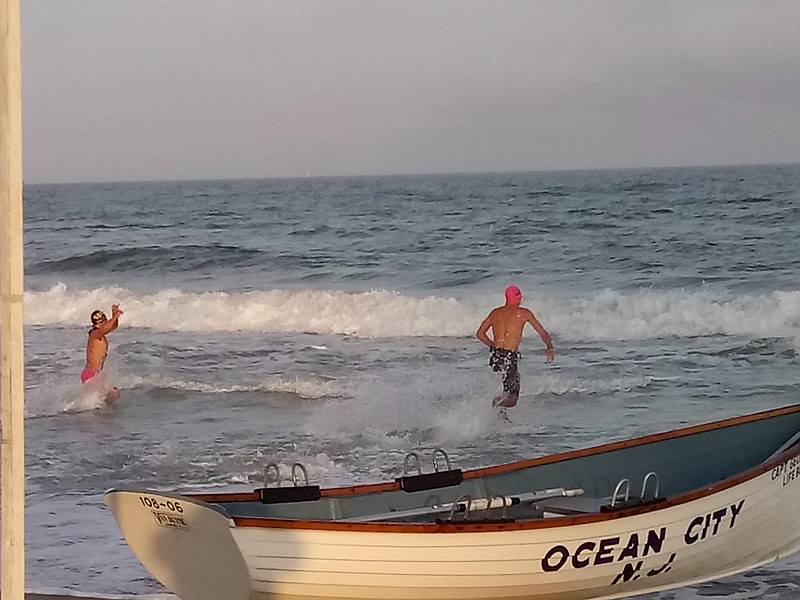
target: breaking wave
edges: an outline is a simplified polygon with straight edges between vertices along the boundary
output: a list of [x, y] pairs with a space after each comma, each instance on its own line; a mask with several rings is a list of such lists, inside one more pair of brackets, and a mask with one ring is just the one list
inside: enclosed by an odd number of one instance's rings
[[[477, 326], [494, 304], [496, 295], [477, 295], [460, 298], [435, 296], [418, 297], [385, 290], [374, 290], [358, 293], [328, 290], [281, 290], [228, 293], [223, 292], [189, 293], [172, 288], [144, 294], [115, 286], [82, 291], [59, 284], [45, 291], [25, 293], [26, 324], [43, 326], [85, 326], [93, 309], [119, 302], [125, 311], [123, 322], [126, 327], [147, 328], [158, 331], [213, 332], [239, 331], [336, 334], [369, 338], [426, 336], [433, 337], [472, 337]], [[651, 290], [629, 293], [606, 290], [584, 296], [559, 297], [543, 294], [529, 295], [530, 306], [548, 330], [560, 339], [581, 340], [631, 340], [718, 335], [798, 338], [800, 334], [800, 291], [776, 291], [767, 294], [733, 296], [711, 291]]]

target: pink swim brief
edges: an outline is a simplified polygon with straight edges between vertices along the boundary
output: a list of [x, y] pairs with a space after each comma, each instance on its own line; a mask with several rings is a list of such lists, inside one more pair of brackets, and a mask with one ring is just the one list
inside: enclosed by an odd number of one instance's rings
[[81, 383], [85, 383], [97, 375], [99, 372], [91, 369], [85, 368], [80, 375]]

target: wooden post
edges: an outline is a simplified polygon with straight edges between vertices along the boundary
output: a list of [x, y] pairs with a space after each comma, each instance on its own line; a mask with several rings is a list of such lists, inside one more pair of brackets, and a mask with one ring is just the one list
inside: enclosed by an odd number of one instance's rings
[[22, 194], [22, 153], [20, 0], [0, 0], [0, 35], [4, 36], [0, 44], [0, 329], [2, 416], [2, 600], [24, 600], [25, 588], [24, 504], [25, 498], [24, 404], [23, 237]]

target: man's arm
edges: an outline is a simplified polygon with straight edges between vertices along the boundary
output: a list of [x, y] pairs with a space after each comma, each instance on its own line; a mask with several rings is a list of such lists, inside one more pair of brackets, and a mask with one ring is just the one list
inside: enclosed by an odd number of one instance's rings
[[96, 329], [101, 335], [105, 335], [117, 329], [119, 325], [119, 319], [122, 314], [124, 314], [117, 304], [113, 304], [112, 307], [112, 317], [106, 321], [98, 325]]
[[492, 318], [493, 312], [488, 315], [480, 325], [476, 333], [476, 336], [482, 343], [491, 348], [493, 348], [495, 345], [494, 341], [487, 336], [488, 331], [492, 326]]
[[554, 348], [551, 337], [549, 334], [536, 318], [532, 312], [528, 311], [529, 313], [526, 321], [531, 324], [535, 330], [540, 336], [546, 347], [545, 354], [546, 352], [546, 360], [548, 363], [553, 361], [554, 355]]

